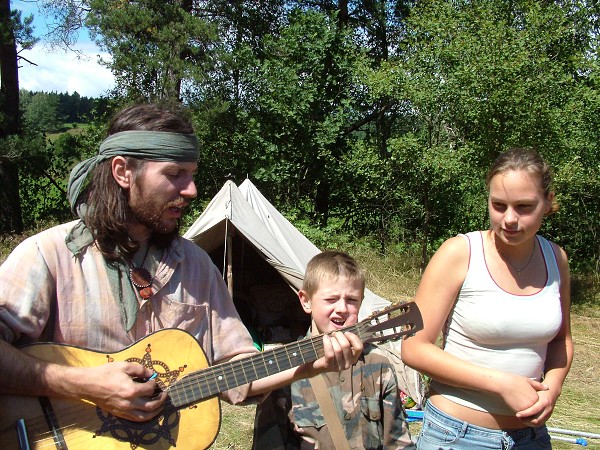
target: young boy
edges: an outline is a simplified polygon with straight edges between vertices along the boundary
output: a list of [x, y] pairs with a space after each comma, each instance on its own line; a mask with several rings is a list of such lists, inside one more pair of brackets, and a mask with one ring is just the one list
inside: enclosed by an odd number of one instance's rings
[[[405, 412], [402, 406], [393, 365], [381, 350], [373, 345], [365, 344], [363, 352], [356, 363], [349, 369], [327, 373], [324, 377], [328, 392], [332, 399], [340, 424], [351, 449], [415, 449], [407, 427]], [[309, 379], [302, 379], [289, 386], [272, 392], [264, 402], [258, 405], [255, 418], [253, 450], [333, 449], [340, 448], [338, 439], [333, 438]], [[308, 263], [302, 288], [298, 294], [302, 307], [307, 314], [311, 314], [312, 324], [307, 336], [315, 336], [356, 324], [365, 288], [364, 274], [353, 258], [343, 252], [327, 251], [317, 255]]]

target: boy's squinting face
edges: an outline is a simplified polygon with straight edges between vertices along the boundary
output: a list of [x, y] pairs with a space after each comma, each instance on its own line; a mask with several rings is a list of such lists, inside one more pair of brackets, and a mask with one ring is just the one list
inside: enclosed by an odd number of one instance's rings
[[322, 280], [316, 292], [310, 298], [304, 290], [299, 291], [299, 297], [302, 305], [305, 312], [312, 314], [312, 319], [317, 330], [313, 330], [313, 334], [321, 334], [337, 330], [357, 323], [358, 319], [358, 313], [364, 294], [364, 290], [360, 282], [343, 277], [335, 278], [331, 277]]

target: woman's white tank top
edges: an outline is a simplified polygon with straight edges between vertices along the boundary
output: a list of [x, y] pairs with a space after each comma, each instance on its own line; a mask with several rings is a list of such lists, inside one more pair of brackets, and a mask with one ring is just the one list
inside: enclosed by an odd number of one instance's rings
[[[484, 253], [482, 232], [478, 231], [462, 235], [467, 239], [470, 249], [470, 259], [467, 274], [444, 330], [444, 350], [459, 358], [477, 365], [522, 375], [538, 381], [542, 379], [548, 344], [560, 330], [562, 319], [560, 296], [560, 276], [555, 255], [550, 242], [540, 236], [535, 236], [542, 250], [547, 276], [545, 286], [536, 293], [528, 295], [516, 295], [506, 292], [495, 283], [488, 270]], [[515, 415], [513, 411], [498, 397], [478, 391], [455, 387], [432, 381], [432, 389], [454, 402], [477, 410], [506, 415]]]

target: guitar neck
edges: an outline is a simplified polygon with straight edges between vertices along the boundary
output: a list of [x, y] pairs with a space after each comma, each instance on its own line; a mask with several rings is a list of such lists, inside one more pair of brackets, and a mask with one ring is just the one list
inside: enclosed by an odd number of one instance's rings
[[[222, 392], [309, 362], [314, 361], [324, 355], [323, 342], [323, 334], [288, 344], [245, 358], [224, 363], [191, 373], [173, 384], [169, 388], [169, 394], [172, 404], [177, 407], [183, 407], [214, 396]], [[359, 323], [339, 330], [353, 332], [361, 339], [363, 323]]]

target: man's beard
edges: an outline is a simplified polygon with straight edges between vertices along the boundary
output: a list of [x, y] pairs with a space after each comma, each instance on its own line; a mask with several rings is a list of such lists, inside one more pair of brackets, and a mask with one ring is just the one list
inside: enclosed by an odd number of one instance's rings
[[153, 232], [148, 243], [153, 244], [162, 249], [169, 247], [172, 242], [179, 236], [180, 221], [178, 220], [177, 227], [172, 231], [167, 233], [163, 233], [157, 232], [153, 230]]
[[169, 246], [173, 240], [178, 237], [181, 224], [181, 218], [177, 220], [176, 224], [172, 229], [165, 227], [161, 219], [163, 212], [175, 204], [180, 204], [182, 200], [180, 199], [170, 202], [161, 208], [151, 202], [141, 206], [129, 205], [132, 216], [138, 222], [153, 231], [150, 238], [150, 243], [154, 244], [161, 248], [165, 248]]

